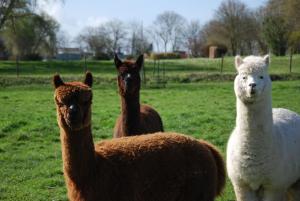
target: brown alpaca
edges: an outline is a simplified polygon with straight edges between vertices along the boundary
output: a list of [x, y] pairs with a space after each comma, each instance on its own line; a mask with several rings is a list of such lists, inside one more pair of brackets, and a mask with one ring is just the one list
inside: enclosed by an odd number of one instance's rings
[[92, 75], [87, 73], [84, 83], [76, 82], [64, 83], [58, 75], [54, 76], [55, 97], [58, 124], [60, 128], [64, 174], [70, 201], [213, 201], [215, 197], [221, 193], [225, 183], [225, 173], [223, 160], [218, 151], [211, 145], [203, 141], [199, 141], [190, 137], [174, 133], [160, 133], [119, 138], [102, 141], [94, 146], [91, 130]]
[[139, 73], [143, 63], [143, 55], [140, 55], [136, 61], [137, 62], [127, 61], [122, 62], [115, 54], [115, 64], [118, 71], [118, 84], [119, 92], [121, 99], [121, 114], [116, 121], [114, 129], [114, 137], [119, 137], [136, 135], [141, 134], [152, 133], [160, 131], [163, 131], [163, 126], [162, 121], [158, 113], [154, 109], [147, 105], [140, 105], [140, 101], [139, 99], [140, 93], [140, 89], [141, 81]]

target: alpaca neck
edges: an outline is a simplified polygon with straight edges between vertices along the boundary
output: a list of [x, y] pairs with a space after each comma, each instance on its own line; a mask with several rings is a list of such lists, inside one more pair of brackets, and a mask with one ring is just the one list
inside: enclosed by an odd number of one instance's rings
[[139, 94], [138, 94], [134, 96], [121, 96], [121, 100], [122, 118], [122, 123], [123, 131], [126, 136], [133, 134], [134, 134], [139, 131], [136, 130], [139, 123], [140, 115], [140, 109]]
[[90, 176], [95, 174], [96, 165], [95, 156], [94, 146], [91, 131], [91, 127], [90, 125], [80, 130], [72, 131], [61, 128], [61, 132], [62, 154], [63, 159], [64, 173], [68, 180], [75, 183], [75, 184], [80, 186], [86, 184], [85, 178], [91, 178]]
[[241, 136], [250, 141], [254, 139], [255, 142], [258, 138], [262, 142], [270, 142], [272, 139], [273, 120], [272, 115], [272, 110], [271, 95], [265, 98], [265, 99], [255, 103], [249, 104], [245, 104], [239, 99], [237, 99], [237, 109], [236, 128]]

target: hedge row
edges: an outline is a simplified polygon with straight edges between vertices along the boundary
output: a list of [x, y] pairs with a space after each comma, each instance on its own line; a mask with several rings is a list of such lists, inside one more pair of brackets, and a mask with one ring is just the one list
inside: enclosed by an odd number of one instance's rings
[[150, 58], [155, 60], [160, 59], [178, 59], [180, 58], [180, 54], [178, 53], [151, 53]]
[[[235, 74], [227, 73], [222, 74], [218, 73], [190, 73], [192, 74], [182, 75], [166, 76], [164, 81], [172, 83], [190, 83], [210, 81], [214, 82], [221, 81], [233, 81], [236, 75]], [[0, 76], [0, 87], [17, 86], [34, 85], [38, 84], [41, 85], [45, 85], [52, 86], [52, 77], [10, 77]], [[300, 74], [270, 74], [272, 81], [281, 81], [296, 80], [300, 80]], [[103, 77], [96, 75], [94, 77], [94, 85], [116, 85], [116, 77]], [[64, 76], [64, 80], [67, 81], [79, 80], [83, 78], [80, 76]], [[155, 82], [157, 78], [153, 77], [149, 79], [149, 76], [146, 83]]]

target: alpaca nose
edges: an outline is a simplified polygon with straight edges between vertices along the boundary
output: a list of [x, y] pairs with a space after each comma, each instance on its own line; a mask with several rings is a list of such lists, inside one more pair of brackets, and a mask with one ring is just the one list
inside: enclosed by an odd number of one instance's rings
[[257, 83], [250, 83], [249, 85], [252, 89], [255, 88], [256, 84]]

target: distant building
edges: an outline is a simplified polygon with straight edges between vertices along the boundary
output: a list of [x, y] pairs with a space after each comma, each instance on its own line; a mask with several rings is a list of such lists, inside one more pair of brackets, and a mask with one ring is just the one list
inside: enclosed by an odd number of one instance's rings
[[61, 60], [80, 60], [82, 57], [82, 53], [80, 49], [78, 48], [60, 48], [59, 47], [58, 52], [56, 56], [56, 59]]
[[8, 53], [5, 51], [0, 49], [0, 60], [7, 60], [8, 58]]
[[177, 50], [179, 51], [175, 51], [173, 52], [179, 54], [179, 57], [182, 59], [188, 58], [188, 55], [186, 51], [181, 51]]
[[8, 58], [8, 51], [7, 53], [4, 43], [4, 41], [1, 37], [0, 40], [0, 60], [7, 60]]
[[215, 58], [218, 56], [216, 54], [217, 46], [210, 46], [209, 49], [209, 58], [212, 58], [210, 59]]
[[218, 45], [220, 46], [209, 46], [209, 58], [214, 59], [212, 58], [217, 58], [221, 57], [225, 55], [227, 51], [227, 48], [224, 46]]

